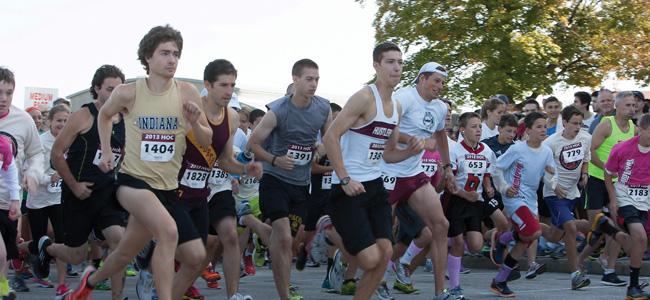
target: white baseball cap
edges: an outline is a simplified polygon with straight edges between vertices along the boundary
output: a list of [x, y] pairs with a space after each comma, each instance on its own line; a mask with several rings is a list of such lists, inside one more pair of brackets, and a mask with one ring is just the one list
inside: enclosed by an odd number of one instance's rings
[[420, 74], [425, 73], [438, 73], [442, 75], [447, 76], [446, 70], [443, 66], [438, 63], [434, 62], [428, 62], [422, 66], [418, 74], [414, 80], [412, 82], [413, 84], [417, 83]]

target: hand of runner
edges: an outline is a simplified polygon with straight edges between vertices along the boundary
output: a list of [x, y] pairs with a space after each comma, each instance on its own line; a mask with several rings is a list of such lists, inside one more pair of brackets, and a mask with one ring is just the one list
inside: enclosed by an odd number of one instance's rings
[[343, 190], [347, 195], [352, 197], [353, 196], [360, 195], [361, 193], [365, 193], [365, 189], [363, 185], [358, 181], [354, 180], [350, 180], [347, 185], [341, 185]]
[[610, 216], [612, 220], [616, 222], [617, 218], [618, 211], [619, 207], [619, 203], [617, 198], [615, 197], [610, 197], [610, 202], [608, 205]]
[[197, 104], [193, 102], [189, 101], [183, 101], [183, 113], [184, 115], [190, 123], [193, 123], [197, 121], [201, 113], [201, 110]]
[[453, 170], [452, 172], [450, 168], [446, 171], [447, 169], [444, 170], [449, 173], [447, 173], [446, 178], [447, 181], [446, 182], [447, 189], [452, 193], [456, 193], [458, 190], [459, 189], [458, 184], [454, 175], [453, 174]]
[[479, 194], [475, 191], [466, 191], [465, 195], [465, 199], [471, 202], [475, 202], [478, 201], [479, 197]]
[[[262, 175], [263, 168], [261, 163], [259, 162], [250, 162], [246, 165], [247, 175], [253, 177], [259, 181], [261, 179]], [[277, 163], [277, 158], [276, 161]]]
[[9, 213], [8, 217], [9, 215], [10, 220], [14, 221], [18, 219], [21, 215], [20, 206], [20, 201], [11, 201]]
[[239, 180], [236, 178], [232, 178], [231, 183], [232, 188], [231, 189], [232, 193], [235, 195], [239, 194], [239, 186], [240, 188]]
[[583, 173], [581, 176], [581, 180], [579, 182], [579, 186], [584, 187], [586, 187], [586, 185], [588, 181], [588, 174]]
[[62, 179], [61, 178], [58, 173], [55, 172], [55, 173], [51, 175], [51, 178], [50, 183], [55, 183]]
[[292, 170], [294, 166], [295, 160], [293, 156], [289, 154], [288, 154], [284, 156], [277, 156], [274, 162], [275, 166], [286, 170]]
[[556, 184], [555, 192], [556, 196], [560, 199], [566, 199], [567, 193], [566, 193], [568, 189], [558, 184], [557, 186]]
[[92, 191], [90, 187], [94, 184], [90, 182], [77, 182], [77, 183], [70, 185], [70, 187], [72, 191], [77, 198], [81, 200], [85, 200], [87, 198], [91, 195]]
[[106, 173], [114, 169], [114, 156], [112, 155], [102, 155], [102, 156], [98, 165], [98, 166], [102, 172]]
[[430, 152], [435, 152], [437, 148], [437, 143], [435, 139], [431, 138], [424, 140], [424, 149]]
[[415, 136], [412, 136], [408, 139], [407, 144], [407, 148], [410, 152], [411, 156], [416, 155], [420, 153], [424, 150], [425, 140], [422, 139]]
[[506, 196], [509, 198], [513, 198], [517, 193], [517, 189], [513, 188], [515, 187], [510, 186], [507, 190], [506, 192]]
[[487, 195], [489, 198], [493, 198], [495, 193], [494, 189], [491, 187], [487, 187], [489, 188], [485, 188], [485, 191]]

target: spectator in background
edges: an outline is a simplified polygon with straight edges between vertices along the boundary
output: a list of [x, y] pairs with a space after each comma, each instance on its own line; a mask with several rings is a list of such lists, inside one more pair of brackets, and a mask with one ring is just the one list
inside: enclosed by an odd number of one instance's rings
[[592, 98], [589, 93], [583, 91], [579, 91], [574, 94], [574, 101], [573, 105], [576, 107], [584, 114], [584, 118], [581, 126], [581, 130], [588, 131], [590, 125], [593, 121], [596, 115], [590, 112], [589, 107], [592, 101]]
[[614, 107], [614, 95], [610, 90], [606, 89], [601, 89], [598, 93], [598, 99], [597, 101], [600, 112], [596, 116], [593, 121], [590, 125], [589, 132], [591, 135], [595, 131], [596, 127], [601, 121], [603, 117], [612, 116], [616, 114], [616, 111]]
[[643, 94], [639, 91], [635, 91], [631, 92], [633, 93], [635, 101], [635, 114], [632, 120], [636, 126], [637, 122], [637, 120], [645, 113], [643, 112], [645, 105], [645, 101], [644, 103], [645, 98]]
[[41, 135], [44, 131], [41, 129], [43, 128], [42, 115], [41, 111], [37, 106], [33, 106], [26, 109], [26, 112], [30, 115], [34, 122], [39, 133]]
[[562, 103], [556, 97], [551, 96], [543, 100], [544, 110], [547, 116], [547, 137], [557, 132], [561, 132], [564, 128], [562, 123], [562, 119], [560, 114], [562, 109]]

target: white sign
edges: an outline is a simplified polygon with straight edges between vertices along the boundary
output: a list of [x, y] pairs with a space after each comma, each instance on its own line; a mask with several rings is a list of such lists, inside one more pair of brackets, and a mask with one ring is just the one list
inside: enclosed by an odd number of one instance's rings
[[25, 109], [34, 106], [39, 107], [44, 104], [51, 107], [54, 100], [58, 99], [58, 89], [49, 88], [31, 87], [25, 87], [25, 96], [24, 107]]

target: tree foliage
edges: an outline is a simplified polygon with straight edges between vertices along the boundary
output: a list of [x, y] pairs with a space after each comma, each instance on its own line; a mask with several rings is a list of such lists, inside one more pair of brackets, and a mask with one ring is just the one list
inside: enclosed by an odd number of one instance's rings
[[646, 83], [650, 80], [650, 71], [647, 67], [650, 62], [650, 0], [612, 0], [590, 1], [534, 0], [425, 0], [420, 1], [402, 0], [376, 0], [378, 10], [374, 23], [377, 41], [391, 41], [399, 45], [407, 53], [411, 53], [405, 63], [403, 85], [411, 81], [423, 64], [429, 61], [436, 61], [447, 67], [448, 73], [445, 95], [459, 104], [469, 100], [477, 105], [491, 95], [501, 93], [520, 101], [525, 97], [553, 93], [553, 86], [560, 82], [569, 85], [595, 87], [600, 85], [604, 77], [612, 72], [620, 78], [627, 78]]

